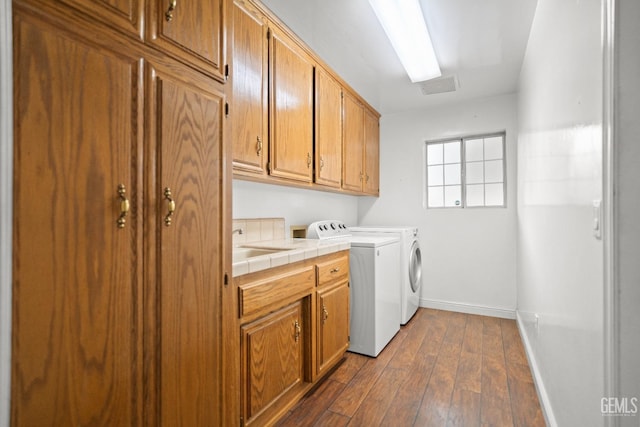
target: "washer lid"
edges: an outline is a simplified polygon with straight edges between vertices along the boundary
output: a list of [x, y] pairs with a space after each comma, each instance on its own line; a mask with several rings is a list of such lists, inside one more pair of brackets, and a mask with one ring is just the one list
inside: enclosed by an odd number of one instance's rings
[[399, 242], [399, 237], [383, 236], [351, 236], [350, 239], [351, 247], [373, 247], [373, 248], [387, 245]]
[[403, 233], [410, 234], [414, 236], [418, 236], [418, 227], [410, 226], [358, 226], [354, 227], [349, 227], [352, 234], [359, 233]]

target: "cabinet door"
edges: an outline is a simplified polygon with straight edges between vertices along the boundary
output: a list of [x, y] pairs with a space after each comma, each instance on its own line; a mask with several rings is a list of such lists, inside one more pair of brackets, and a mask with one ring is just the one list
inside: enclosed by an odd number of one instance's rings
[[155, 63], [150, 73], [150, 129], [156, 129], [157, 179], [151, 202], [158, 214], [153, 229], [160, 235], [156, 285], [156, 326], [158, 375], [157, 389], [160, 421], [162, 425], [172, 426], [221, 425], [221, 296], [223, 269], [222, 211], [223, 207], [222, 172], [223, 88], [198, 74], [171, 64], [161, 66]]
[[342, 188], [346, 190], [357, 191], [362, 191], [364, 170], [363, 169], [364, 118], [364, 107], [352, 96], [348, 92], [344, 92], [343, 105], [343, 165], [342, 169], [343, 179]]
[[242, 327], [241, 333], [242, 339], [242, 379], [243, 411], [245, 423], [249, 423], [262, 413], [277, 403], [286, 392], [303, 383], [303, 351], [305, 338], [303, 320], [302, 302], [299, 301], [274, 313]]
[[310, 57], [294, 42], [284, 34], [272, 28], [271, 33], [270, 57], [271, 83], [270, 97], [271, 101], [271, 124], [270, 149], [271, 175], [300, 181], [311, 182], [312, 178], [313, 124], [313, 80], [314, 66]]
[[267, 25], [263, 17], [249, 5], [243, 1], [234, 1], [233, 12], [232, 114], [233, 169], [237, 171], [245, 171], [262, 175], [266, 174], [268, 114], [267, 81]]
[[336, 287], [318, 291], [317, 305], [318, 321], [318, 334], [319, 340], [317, 348], [317, 373], [321, 374], [334, 365], [343, 355], [349, 345], [349, 286], [348, 282], [343, 282]]
[[223, 31], [225, 27], [226, 0], [149, 0], [148, 39], [166, 53], [197, 67], [220, 80], [224, 80], [224, 42]]
[[[72, 36], [16, 12], [14, 19], [14, 168], [12, 382], [12, 426], [73, 425], [142, 425], [142, 413], [141, 294], [140, 242], [142, 237], [139, 170], [134, 169], [141, 144], [142, 61], [87, 42], [94, 35]], [[128, 200], [130, 208], [120, 229], [118, 221], [122, 209], [127, 209], [118, 192], [119, 183], [127, 187], [122, 196]]]
[[373, 195], [379, 195], [379, 117], [372, 112], [367, 110], [365, 111], [364, 152], [365, 173], [364, 178], [364, 192]]
[[[86, 13], [93, 18], [100, 20], [123, 32], [136, 35], [140, 40], [142, 38], [144, 0], [60, 0]], [[56, 0], [44, 0], [54, 2]]]
[[320, 67], [316, 67], [315, 98], [316, 142], [315, 149], [315, 183], [339, 188], [342, 175], [342, 89], [338, 82]]

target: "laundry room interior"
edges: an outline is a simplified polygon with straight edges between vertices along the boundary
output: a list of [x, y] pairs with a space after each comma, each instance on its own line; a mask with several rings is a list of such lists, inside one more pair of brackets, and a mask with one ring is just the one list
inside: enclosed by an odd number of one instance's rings
[[0, 0], [0, 86], [0, 427], [37, 425], [354, 426], [526, 426], [637, 427], [640, 422], [640, 229], [636, 221], [640, 210], [640, 82], [640, 3], [635, 0], [407, 0], [415, 9], [397, 18], [405, 27], [416, 17], [429, 33], [409, 36], [409, 45], [428, 39], [436, 71], [414, 77], [384, 21], [396, 2], [380, 0], [196, 0], [193, 5], [131, 0], [116, 6], [94, 0]]

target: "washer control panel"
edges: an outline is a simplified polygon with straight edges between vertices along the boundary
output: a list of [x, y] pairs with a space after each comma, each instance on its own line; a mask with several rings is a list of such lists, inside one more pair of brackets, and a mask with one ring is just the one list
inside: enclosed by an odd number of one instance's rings
[[311, 224], [307, 230], [307, 239], [327, 239], [348, 237], [351, 236], [349, 229], [342, 221], [336, 220], [327, 220], [323, 221], [318, 221]]

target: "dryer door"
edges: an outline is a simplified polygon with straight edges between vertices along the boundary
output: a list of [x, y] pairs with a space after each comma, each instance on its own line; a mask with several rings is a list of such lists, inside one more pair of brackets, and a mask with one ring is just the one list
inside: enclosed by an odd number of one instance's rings
[[413, 292], [417, 293], [419, 290], [421, 282], [421, 253], [418, 241], [416, 239], [412, 245], [410, 250], [409, 259], [409, 271], [410, 285]]

